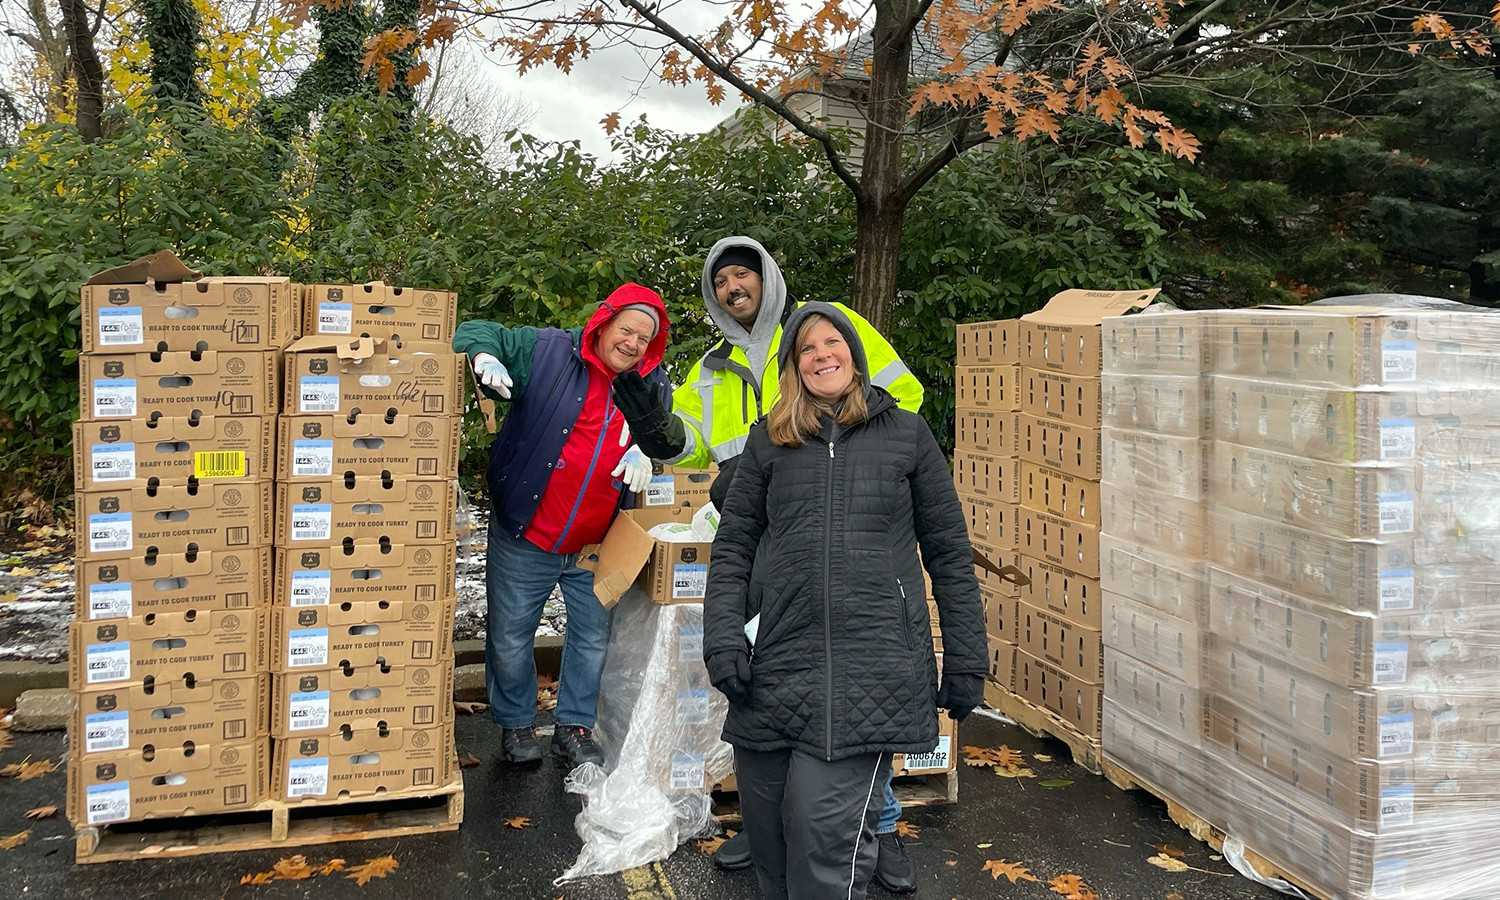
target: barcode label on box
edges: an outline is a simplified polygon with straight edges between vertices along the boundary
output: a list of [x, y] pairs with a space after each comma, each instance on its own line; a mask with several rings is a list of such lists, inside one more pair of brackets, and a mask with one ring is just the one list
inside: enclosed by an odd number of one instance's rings
[[130, 582], [109, 584], [91, 584], [88, 589], [88, 611], [90, 620], [114, 618], [129, 618], [133, 611], [133, 603], [132, 586]]
[[1379, 530], [1380, 535], [1407, 533], [1414, 530], [1415, 508], [1414, 495], [1410, 492], [1381, 493], [1378, 498]]
[[320, 796], [327, 793], [329, 768], [328, 759], [324, 757], [289, 760], [287, 794], [289, 798], [308, 796]]
[[1380, 716], [1379, 721], [1379, 758], [1385, 759], [1408, 755], [1414, 751], [1414, 716], [1410, 714]]
[[331, 596], [331, 570], [311, 570], [313, 571], [292, 572], [290, 605], [294, 607], [313, 606], [324, 606], [328, 604]]
[[704, 787], [705, 755], [698, 753], [678, 752], [673, 754], [671, 762], [670, 790], [699, 790]]
[[903, 760], [903, 767], [909, 771], [915, 770], [948, 769], [951, 756], [951, 738], [947, 735], [941, 735], [934, 749], [926, 753], [906, 754]]
[[297, 693], [291, 694], [289, 710], [289, 730], [296, 731], [321, 730], [328, 726], [330, 715], [330, 694], [327, 690], [317, 692]]
[[315, 541], [326, 542], [330, 540], [331, 530], [331, 504], [295, 504], [292, 513], [292, 541]]
[[1411, 825], [1414, 820], [1414, 786], [1404, 785], [1381, 789], [1379, 824], [1382, 829]]
[[700, 725], [709, 723], [709, 691], [705, 689], [690, 689], [677, 692], [676, 713], [676, 721], [678, 725]]
[[136, 471], [135, 445], [131, 443], [91, 445], [91, 462], [90, 477], [94, 483], [134, 480]]
[[137, 414], [136, 379], [95, 379], [93, 383], [93, 414], [95, 418], [113, 418], [132, 417]]
[[645, 506], [652, 506], [673, 505], [675, 501], [675, 481], [674, 476], [667, 474], [654, 476], [650, 480], [646, 493]]
[[131, 672], [130, 646], [128, 642], [113, 642], [104, 644], [94, 644], [86, 646], [86, 684], [97, 684], [128, 680]]
[[319, 302], [318, 306], [317, 327], [317, 334], [350, 334], [352, 330], [352, 303]]
[[1416, 450], [1416, 425], [1414, 419], [1405, 418], [1380, 419], [1380, 459], [1385, 460], [1405, 460], [1414, 458]]
[[707, 566], [703, 564], [688, 564], [684, 563], [673, 565], [673, 599], [692, 598], [702, 598], [706, 592]]
[[1408, 646], [1405, 642], [1379, 643], [1375, 644], [1374, 681], [1376, 685], [1404, 683], [1407, 678]]
[[1379, 602], [1381, 611], [1409, 610], [1414, 607], [1415, 588], [1414, 569], [1395, 569], [1379, 571]]
[[1416, 381], [1417, 376], [1417, 350], [1415, 341], [1387, 341], [1382, 343], [1382, 378], [1384, 383]]
[[685, 625], [678, 628], [679, 637], [678, 654], [679, 662], [695, 663], [703, 659], [704, 629], [700, 626]]
[[243, 451], [200, 451], [194, 453], [194, 476], [201, 479], [246, 477], [248, 471], [247, 454]]
[[106, 514], [90, 514], [88, 518], [88, 545], [91, 553], [122, 551], [133, 549], [133, 528], [132, 515], [128, 513], [110, 513]]
[[90, 714], [85, 716], [85, 751], [90, 753], [129, 749], [129, 712], [121, 710], [110, 712]]
[[328, 657], [328, 630], [323, 628], [293, 630], [289, 633], [288, 652], [288, 662], [290, 667], [318, 667], [326, 665]]
[[143, 312], [141, 307], [121, 307], [97, 309], [98, 338], [100, 346], [120, 346], [139, 345], [144, 342]]
[[305, 413], [314, 412], [338, 412], [340, 399], [339, 380], [336, 376], [302, 376], [299, 381], [299, 412]]
[[292, 469], [292, 476], [327, 476], [333, 473], [333, 440], [295, 440], [293, 444]]
[[86, 787], [86, 820], [89, 825], [104, 824], [128, 820], [130, 816], [130, 794], [128, 782], [110, 784], [90, 785]]

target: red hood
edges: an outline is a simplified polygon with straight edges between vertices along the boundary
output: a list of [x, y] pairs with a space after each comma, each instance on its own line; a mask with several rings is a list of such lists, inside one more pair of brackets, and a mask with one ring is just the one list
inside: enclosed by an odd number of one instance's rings
[[636, 368], [641, 375], [647, 375], [661, 364], [668, 338], [669, 322], [664, 302], [657, 293], [636, 283], [626, 283], [617, 288], [600, 304], [585, 326], [582, 343], [582, 353], [585, 360], [612, 378], [614, 374], [602, 361], [595, 350], [596, 338], [599, 330], [620, 310], [632, 304], [648, 304], [656, 310], [661, 324]]

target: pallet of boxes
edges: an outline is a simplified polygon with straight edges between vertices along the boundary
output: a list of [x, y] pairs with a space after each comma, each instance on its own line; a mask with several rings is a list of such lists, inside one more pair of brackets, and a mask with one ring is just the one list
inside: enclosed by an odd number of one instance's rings
[[[1500, 321], [1487, 311], [1433, 301], [1414, 305], [1385, 298], [1348, 298], [1348, 305], [1139, 316], [1118, 327], [1121, 352], [1105, 375], [1136, 412], [1109, 425], [1105, 445], [1115, 444], [1105, 531], [1106, 685], [1105, 728], [1106, 773], [1120, 785], [1142, 787], [1167, 800], [1175, 819], [1221, 847], [1233, 842], [1252, 869], [1290, 881], [1316, 897], [1365, 899], [1487, 896], [1500, 865], [1488, 850], [1500, 775], [1500, 529], [1496, 488], [1500, 483]], [[1201, 355], [1202, 374], [1158, 365], [1183, 353]]]

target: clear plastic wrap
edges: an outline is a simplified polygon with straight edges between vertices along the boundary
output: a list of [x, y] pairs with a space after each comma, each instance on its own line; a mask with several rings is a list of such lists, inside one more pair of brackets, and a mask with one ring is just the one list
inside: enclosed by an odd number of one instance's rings
[[684, 840], [711, 835], [720, 828], [711, 811], [710, 790], [733, 774], [732, 748], [719, 739], [728, 702], [710, 686], [702, 658], [702, 604], [655, 604], [640, 590], [632, 587], [615, 607], [605, 666], [598, 731], [606, 753], [606, 773], [591, 765], [570, 773], [566, 789], [583, 796], [584, 806], [574, 823], [584, 845], [575, 863], [557, 880], [561, 881], [621, 871], [665, 858]]

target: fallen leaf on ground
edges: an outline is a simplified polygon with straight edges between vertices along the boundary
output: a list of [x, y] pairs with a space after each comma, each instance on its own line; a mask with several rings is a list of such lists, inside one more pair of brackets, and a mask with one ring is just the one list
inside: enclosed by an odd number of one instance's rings
[[716, 835], [709, 838], [698, 840], [695, 843], [700, 852], [709, 855], [713, 855], [727, 840], [735, 835], [735, 831], [726, 829], [725, 833], [721, 835]]
[[25, 781], [40, 777], [55, 771], [56, 764], [47, 759], [28, 762], [12, 763], [0, 769], [0, 777], [14, 777], [21, 781]]
[[265, 871], [257, 873], [244, 875], [240, 880], [240, 885], [260, 885], [270, 883], [274, 878], [274, 873], [270, 871]]
[[273, 866], [272, 873], [277, 880], [304, 880], [313, 876], [316, 872], [307, 862], [306, 857], [300, 854], [278, 860]]
[[459, 713], [467, 715], [475, 714], [489, 709], [488, 704], [480, 702], [458, 701], [454, 701], [454, 709]]
[[1009, 778], [1036, 778], [1035, 771], [1027, 767], [994, 766], [993, 770], [996, 775]]
[[986, 860], [981, 870], [991, 874], [993, 879], [998, 880], [1002, 875], [1006, 877], [1014, 884], [1024, 880], [1034, 882], [1040, 880], [1030, 874], [1026, 866], [1018, 862], [1014, 863], [1003, 860]]
[[1183, 872], [1188, 870], [1192, 867], [1178, 859], [1164, 854], [1158, 854], [1152, 856], [1147, 859], [1148, 863], [1169, 872]]
[[1025, 755], [1004, 745], [998, 748], [987, 748], [968, 745], [961, 748], [966, 764], [972, 766], [1000, 766], [1017, 767], [1025, 764]]
[[1049, 763], [1053, 761], [1053, 757], [1049, 755], [1037, 753], [1033, 753], [1032, 758], [1038, 762]]
[[1156, 844], [1152, 846], [1162, 855], [1177, 859], [1181, 859], [1185, 857], [1185, 852], [1176, 846], [1169, 844]]
[[1180, 892], [1172, 891], [1164, 895], [1163, 900], [1185, 900], [1185, 897]]
[[520, 830], [528, 827], [532, 824], [530, 817], [519, 816], [505, 819], [503, 824], [513, 829]]
[[0, 750], [9, 749], [13, 743], [13, 739], [11, 733], [6, 730], [0, 730]]
[[985, 843], [980, 843], [975, 846], [979, 849], [990, 849], [993, 845], [990, 841]]
[[57, 812], [57, 807], [48, 805], [35, 808], [29, 810], [25, 813], [25, 817], [34, 820], [38, 820], [52, 817]]
[[13, 593], [8, 593], [0, 594], [0, 603], [7, 603], [15, 601], [18, 599], [18, 594], [11, 592]]
[[958, 862], [958, 861], [954, 859], [950, 859], [945, 861], [945, 865], [949, 867], [956, 867]]
[[1076, 874], [1068, 873], [1052, 879], [1048, 884], [1051, 890], [1069, 900], [1098, 900], [1098, 895]]
[[30, 829], [24, 831], [4, 838], [0, 838], [0, 850], [8, 851], [26, 843], [31, 832]]
[[480, 765], [480, 760], [471, 754], [464, 753], [459, 757], [459, 761], [461, 768], [465, 768], [474, 767]]
[[904, 820], [899, 820], [896, 824], [896, 834], [904, 838], [915, 838], [919, 836], [920, 832], [920, 828]]
[[67, 562], [55, 564], [49, 567], [49, 571], [55, 573], [62, 573], [70, 571], [74, 564]]
[[1069, 786], [1073, 784], [1073, 780], [1067, 779], [1051, 779], [1039, 782], [1039, 786], [1046, 788], [1061, 788]]
[[538, 675], [537, 681], [538, 689], [541, 690], [556, 691], [558, 684], [558, 680], [545, 675]]
[[22, 566], [16, 566], [10, 570], [7, 574], [16, 577], [28, 577], [35, 576], [40, 574], [39, 570], [33, 568]]
[[384, 878], [400, 866], [398, 862], [391, 854], [383, 857], [371, 859], [347, 871], [344, 877], [356, 880], [357, 886], [365, 886], [371, 879]]
[[343, 871], [346, 861], [342, 858], [332, 858], [317, 869], [319, 874], [325, 876], [329, 875], [335, 872]]

